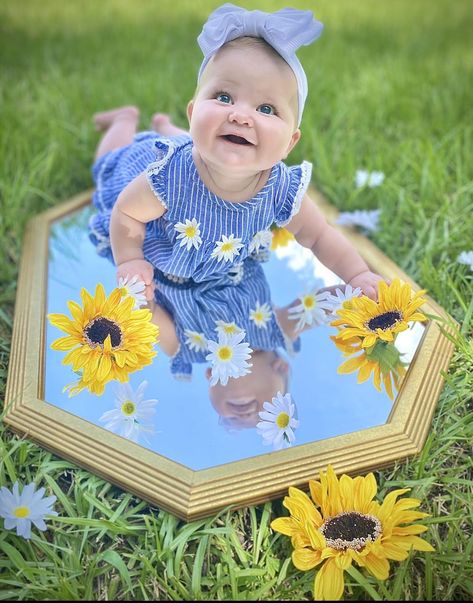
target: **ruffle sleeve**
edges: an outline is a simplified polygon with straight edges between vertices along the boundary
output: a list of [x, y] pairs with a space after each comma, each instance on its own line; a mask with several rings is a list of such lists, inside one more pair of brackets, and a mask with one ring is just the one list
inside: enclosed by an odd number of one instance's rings
[[173, 170], [173, 159], [179, 152], [184, 147], [191, 143], [191, 138], [187, 134], [170, 138], [159, 138], [154, 141], [154, 149], [156, 153], [156, 157], [154, 161], [148, 165], [146, 172], [147, 178], [152, 191], [165, 208], [169, 210], [169, 205], [172, 200], [172, 194], [170, 194], [170, 184], [174, 183]]
[[277, 226], [282, 227], [287, 225], [295, 215], [299, 212], [303, 198], [311, 181], [312, 165], [309, 161], [303, 161], [301, 165], [287, 167], [281, 181], [282, 186], [280, 188], [281, 193], [275, 209], [275, 222]]

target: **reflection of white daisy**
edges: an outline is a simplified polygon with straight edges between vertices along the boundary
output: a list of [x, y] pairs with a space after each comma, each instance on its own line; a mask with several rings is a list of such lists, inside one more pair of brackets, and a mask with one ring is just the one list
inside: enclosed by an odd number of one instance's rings
[[193, 247], [198, 250], [202, 242], [200, 235], [200, 225], [194, 217], [192, 220], [186, 219], [185, 223], [179, 222], [174, 226], [175, 230], [180, 233], [177, 237], [177, 239], [182, 239], [180, 243], [180, 247], [186, 245], [188, 251]]
[[375, 171], [371, 172], [364, 170], [357, 170], [355, 177], [355, 183], [358, 189], [368, 185], [369, 188], [373, 188], [381, 185], [385, 177], [384, 173]]
[[261, 249], [268, 249], [271, 245], [273, 236], [271, 230], [263, 230], [265, 231], [260, 231], [256, 233], [252, 239], [249, 244], [249, 253], [257, 252]]
[[469, 266], [470, 270], [473, 270], [473, 251], [462, 251], [459, 255], [456, 262], [460, 263], [465, 264]]
[[378, 228], [379, 218], [381, 210], [377, 209], [378, 210], [356, 210], [352, 212], [341, 212], [335, 223], [345, 226], [358, 226], [368, 231], [376, 231]]
[[262, 328], [267, 328], [267, 322], [271, 319], [272, 311], [268, 303], [260, 304], [258, 301], [254, 310], [250, 310], [250, 319], [254, 322], [257, 327]]
[[7, 530], [15, 528], [17, 535], [27, 539], [31, 539], [31, 524], [34, 523], [35, 527], [42, 531], [47, 529], [44, 519], [46, 515], [55, 516], [59, 514], [51, 509], [56, 500], [56, 496], [51, 496], [43, 499], [45, 489], [41, 488], [35, 492], [35, 483], [30, 483], [24, 487], [21, 494], [19, 492], [19, 485], [16, 481], [11, 492], [5, 487], [0, 488], [0, 516], [4, 518], [4, 528]]
[[330, 306], [330, 311], [334, 314], [341, 308], [344, 302], [349, 300], [354, 297], [358, 297], [362, 295], [362, 290], [358, 287], [354, 289], [351, 285], [348, 284], [343, 286], [343, 290], [337, 287], [334, 294], [329, 292], [325, 302]]
[[264, 402], [263, 407], [265, 410], [258, 413], [261, 420], [256, 426], [258, 433], [262, 436], [264, 445], [273, 445], [274, 451], [291, 446], [295, 440], [294, 429], [299, 426], [299, 421], [294, 418], [295, 406], [292, 402], [290, 393], [283, 395], [279, 391], [276, 397], [273, 397], [271, 402]]
[[154, 433], [153, 426], [146, 422], [151, 420], [155, 413], [155, 406], [159, 400], [153, 399], [143, 400], [144, 391], [147, 386], [147, 381], [143, 381], [134, 393], [128, 383], [121, 384], [117, 387], [115, 404], [116, 408], [106, 412], [101, 416], [99, 420], [105, 422], [104, 427], [126, 438], [136, 442], [141, 432]]
[[331, 306], [327, 301], [328, 293], [324, 292], [322, 293], [306, 293], [299, 298], [301, 303], [288, 309], [289, 319], [294, 320], [299, 320], [295, 330], [300, 331], [307, 325], [310, 326], [315, 326], [327, 322], [327, 316], [325, 310], [330, 310]]
[[231, 322], [231, 323], [220, 320], [216, 320], [216, 330], [218, 335], [226, 334], [227, 335], [232, 335], [240, 333], [244, 330], [237, 326], [235, 322]]
[[118, 287], [123, 289], [123, 297], [130, 297], [134, 298], [135, 302], [133, 309], [135, 310], [147, 305], [147, 302], [145, 294], [145, 290], [146, 284], [141, 280], [139, 280], [137, 274], [130, 279], [127, 277], [120, 277], [118, 283]]
[[213, 258], [217, 258], [217, 261], [232, 261], [237, 254], [238, 256], [239, 250], [244, 246], [241, 242], [241, 238], [235, 238], [232, 233], [228, 238], [226, 235], [222, 235], [222, 240], [217, 242], [213, 251], [210, 257]]
[[199, 351], [203, 351], [207, 350], [207, 341], [203, 333], [201, 333], [187, 329], [184, 332], [186, 339], [185, 344], [192, 350]]
[[223, 385], [226, 385], [230, 377], [237, 378], [250, 372], [249, 367], [253, 366], [247, 362], [251, 355], [252, 350], [249, 346], [247, 342], [242, 342], [246, 334], [244, 330], [233, 335], [219, 334], [218, 342], [208, 340], [208, 348], [211, 352], [205, 357], [211, 364], [211, 374], [210, 385], [212, 386], [219, 382]]

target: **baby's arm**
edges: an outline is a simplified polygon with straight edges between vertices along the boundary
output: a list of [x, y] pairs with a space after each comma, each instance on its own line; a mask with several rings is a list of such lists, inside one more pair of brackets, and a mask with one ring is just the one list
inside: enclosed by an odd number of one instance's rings
[[147, 181], [146, 173], [142, 173], [129, 183], [120, 194], [112, 210], [110, 224], [110, 240], [115, 263], [117, 267], [117, 278], [138, 276], [146, 285], [145, 293], [149, 302], [154, 297], [153, 282], [153, 266], [143, 258], [143, 244], [145, 233], [146, 223], [158, 218], [165, 214], [165, 209], [153, 193]]
[[305, 194], [300, 210], [287, 226], [288, 230], [293, 233], [300, 244], [310, 249], [324, 265], [330, 269], [342, 279], [353, 287], [360, 287], [364, 294], [376, 301], [378, 284], [382, 277], [370, 271], [366, 263], [345, 236], [328, 224], [323, 214], [309, 197]]

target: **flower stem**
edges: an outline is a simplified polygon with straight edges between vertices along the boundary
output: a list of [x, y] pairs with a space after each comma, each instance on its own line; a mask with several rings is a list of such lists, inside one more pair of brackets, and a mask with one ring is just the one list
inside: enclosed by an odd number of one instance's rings
[[374, 600], [381, 601], [382, 597], [378, 593], [371, 585], [361, 572], [359, 572], [353, 565], [349, 565], [351, 566], [345, 570], [359, 585], [363, 587], [366, 591]]

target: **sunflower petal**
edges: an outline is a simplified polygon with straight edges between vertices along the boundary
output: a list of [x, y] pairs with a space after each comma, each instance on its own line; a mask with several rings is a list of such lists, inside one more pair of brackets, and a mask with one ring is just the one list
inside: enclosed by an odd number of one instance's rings
[[309, 548], [296, 548], [292, 554], [292, 560], [294, 564], [299, 570], [306, 571], [312, 569], [321, 562], [320, 551], [315, 551]]
[[338, 567], [334, 559], [328, 559], [317, 573], [314, 582], [314, 600], [339, 600], [343, 597], [344, 583], [344, 571]]

